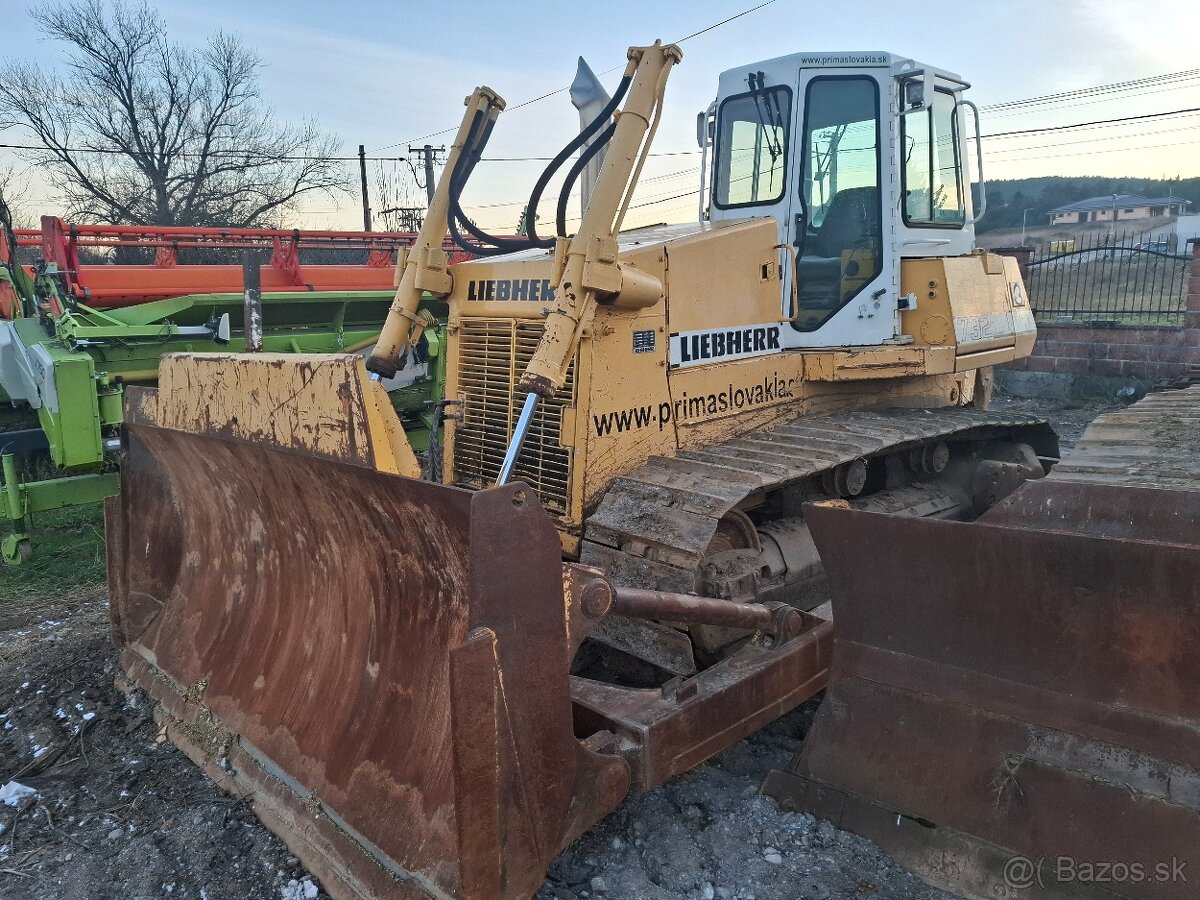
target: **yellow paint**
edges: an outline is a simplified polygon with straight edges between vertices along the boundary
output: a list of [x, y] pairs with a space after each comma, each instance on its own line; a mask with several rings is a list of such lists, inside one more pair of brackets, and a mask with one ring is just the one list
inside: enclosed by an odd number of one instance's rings
[[[585, 517], [612, 481], [655, 456], [672, 456], [799, 416], [884, 406], [937, 407], [971, 402], [976, 368], [1020, 357], [1031, 350], [1033, 329], [1027, 306], [1014, 306], [1012, 285], [1021, 283], [1015, 260], [979, 253], [957, 258], [905, 260], [902, 265], [902, 294], [916, 294], [916, 308], [902, 313], [901, 326], [912, 342], [875, 347], [796, 350], [670, 369], [669, 336], [673, 333], [780, 323], [782, 286], [776, 224], [762, 219], [723, 227], [669, 226], [621, 235], [619, 263], [665, 285], [661, 300], [639, 309], [601, 303], [580, 340], [567, 386], [551, 405], [541, 438], [535, 428], [520, 463], [540, 474], [559, 466], [567, 481], [555, 481], [550, 496], [537, 491], [558, 522], [565, 554], [578, 554]], [[519, 380], [552, 300], [545, 293], [555, 274], [554, 253], [527, 252], [510, 259], [474, 261], [456, 266], [448, 347], [448, 396], [468, 399], [465, 423], [448, 422], [443, 463], [447, 482], [486, 487], [478, 466], [498, 466], [520, 406]], [[481, 457], [479, 402], [492, 411], [493, 434]], [[458, 432], [470, 435], [470, 450], [457, 451]]]
[[753, 325], [780, 321], [781, 311], [780, 252], [774, 248], [778, 241], [776, 222], [772, 219], [759, 219], [741, 224], [715, 229], [665, 245], [669, 271], [667, 290], [669, 331], [683, 332], [723, 326]]
[[980, 251], [967, 256], [903, 261], [901, 273], [901, 294], [915, 296], [916, 308], [901, 313], [903, 332], [913, 336], [915, 345], [936, 346], [954, 345], [959, 356], [998, 350], [991, 358], [1004, 363], [1030, 354], [1036, 333], [1032, 313], [1025, 301], [1024, 289], [1016, 260]]
[[419, 479], [421, 475], [420, 465], [406, 436], [385, 389], [379, 382], [370, 380], [364, 367], [359, 366], [356, 373], [359, 377], [359, 387], [364, 396], [364, 404], [375, 466], [380, 471]]
[[383, 389], [369, 379], [361, 358], [353, 355], [263, 354], [169, 354], [161, 360], [156, 400], [143, 413], [159, 426], [194, 433], [223, 435], [289, 449], [296, 449], [412, 477], [419, 477], [419, 467]]
[[[578, 556], [586, 516], [613, 480], [656, 456], [670, 456], [803, 416], [883, 406], [938, 407], [971, 402], [977, 369], [1030, 353], [1035, 332], [1015, 261], [979, 253], [960, 258], [904, 260], [901, 273], [902, 293], [915, 295], [916, 307], [900, 314], [906, 342], [874, 347], [793, 350], [670, 368], [669, 341], [671, 333], [744, 328], [781, 323], [780, 255], [774, 221], [758, 220], [724, 227], [672, 226], [621, 235], [619, 266], [663, 290], [655, 303], [599, 303], [569, 363], [563, 389], [542, 403], [518, 468], [557, 521], [564, 555]], [[208, 354], [167, 356], [160, 371], [160, 393], [155, 414], [167, 427], [224, 433], [356, 462], [387, 472], [419, 477], [418, 464], [380, 385], [370, 381], [359, 356]], [[444, 436], [445, 481], [475, 488], [491, 486], [523, 400], [517, 385], [542, 336], [547, 311], [554, 303], [555, 254], [530, 251], [508, 259], [475, 261], [455, 266], [449, 301], [447, 398], [463, 402], [451, 408]]]
[[812, 381], [829, 381], [860, 380], [885, 377], [892, 378], [928, 374], [925, 348], [910, 346], [889, 346], [885, 347], [859, 348], [831, 351], [804, 351], [804, 379]]

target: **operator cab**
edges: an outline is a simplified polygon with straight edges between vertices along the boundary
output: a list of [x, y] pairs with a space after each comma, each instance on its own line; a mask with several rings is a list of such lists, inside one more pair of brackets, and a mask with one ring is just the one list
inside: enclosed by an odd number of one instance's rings
[[717, 100], [698, 118], [698, 139], [704, 152], [701, 216], [716, 224], [768, 216], [778, 221], [783, 265], [781, 311], [786, 347], [860, 346], [907, 342], [900, 330], [899, 312], [917, 299], [900, 297], [901, 258], [965, 255], [975, 249], [974, 215], [967, 162], [965, 107], [972, 110], [978, 135], [978, 110], [961, 95], [970, 86], [957, 76], [887, 52], [796, 54], [727, 71], [720, 76]]

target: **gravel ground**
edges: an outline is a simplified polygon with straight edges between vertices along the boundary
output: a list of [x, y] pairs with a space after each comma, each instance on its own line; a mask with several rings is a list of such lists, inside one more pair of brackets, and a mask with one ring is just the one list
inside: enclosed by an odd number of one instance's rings
[[1061, 450], [1065, 455], [1079, 439], [1088, 424], [1099, 415], [1122, 408], [1125, 404], [1099, 402], [1084, 406], [1073, 406], [1008, 396], [997, 386], [990, 408], [1008, 410], [1043, 416], [1050, 421], [1059, 436]]
[[735, 900], [829, 900], [836, 897], [869, 900], [950, 900], [952, 895], [933, 889], [890, 859], [872, 843], [805, 814], [782, 813], [773, 801], [757, 792], [768, 770], [786, 766], [817, 709], [813, 702], [725, 751], [713, 760], [647, 794], [631, 798], [556, 859], [536, 900], [572, 900], [579, 897], [637, 898], [641, 900]]
[[294, 900], [322, 895], [281, 841], [260, 825], [249, 807], [222, 794], [185, 756], [159, 737], [146, 700], [138, 695], [127, 697], [114, 687], [115, 654], [108, 639], [106, 600], [101, 592], [52, 601], [0, 604], [0, 785], [13, 780], [38, 792], [0, 807], [0, 895], [10, 900], [81, 900], [95, 898], [135, 900], [168, 896], [204, 900], [253, 897]]
[[[34, 790], [26, 794], [9, 786], [0, 796], [0, 896], [14, 900], [81, 900], [85, 898], [271, 898], [311, 900], [325, 895], [278, 839], [260, 826], [249, 807], [224, 795], [157, 732], [144, 697], [124, 695], [114, 687], [115, 655], [108, 640], [105, 595], [97, 590], [64, 596], [0, 601], [0, 786], [15, 782]], [[767, 771], [786, 764], [813, 718], [811, 704], [776, 722], [702, 766], [645, 795], [632, 797], [557, 859], [537, 899], [615, 898], [641, 900], [739, 898], [743, 900], [945, 900], [951, 896], [929, 888], [870, 843], [803, 814], [783, 813], [756, 791]], [[1069, 448], [1100, 408], [1054, 409], [997, 395], [994, 405], [1047, 414]]]

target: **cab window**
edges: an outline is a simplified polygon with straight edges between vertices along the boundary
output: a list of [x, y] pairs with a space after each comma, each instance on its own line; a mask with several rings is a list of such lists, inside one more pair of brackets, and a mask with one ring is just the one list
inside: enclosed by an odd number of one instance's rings
[[905, 158], [903, 171], [904, 215], [906, 224], [921, 227], [963, 227], [966, 217], [960, 164], [959, 135], [954, 98], [949, 92], [937, 91], [932, 106], [901, 116], [901, 132]]
[[793, 326], [797, 331], [811, 331], [820, 327], [879, 274], [882, 264], [879, 96], [877, 81], [866, 76], [825, 76], [811, 79], [806, 90], [803, 141], [799, 149], [803, 153], [800, 198], [803, 211], [796, 222], [803, 231], [797, 235], [799, 315]]
[[784, 197], [787, 169], [791, 92], [784, 86], [758, 89], [728, 98], [720, 106], [715, 149], [714, 202], [720, 209], [776, 203]]

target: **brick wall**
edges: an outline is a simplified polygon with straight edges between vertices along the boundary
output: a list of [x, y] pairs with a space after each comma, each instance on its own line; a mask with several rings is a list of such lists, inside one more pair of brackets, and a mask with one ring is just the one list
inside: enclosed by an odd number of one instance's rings
[[1193, 259], [1191, 263], [1184, 327], [1135, 325], [1127, 326], [1093, 326], [1078, 324], [1039, 324], [1037, 342], [1032, 356], [1005, 366], [1010, 370], [1082, 376], [1114, 377], [1136, 379], [1150, 387], [1164, 381], [1173, 381], [1200, 364], [1200, 242], [1192, 243]]

